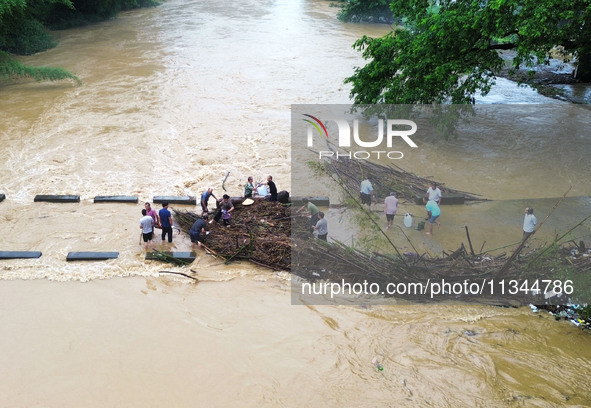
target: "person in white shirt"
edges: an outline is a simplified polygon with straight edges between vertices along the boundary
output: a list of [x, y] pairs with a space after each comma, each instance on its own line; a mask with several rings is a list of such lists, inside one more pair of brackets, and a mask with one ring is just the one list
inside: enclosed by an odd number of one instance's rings
[[535, 227], [537, 223], [537, 219], [533, 213], [535, 209], [528, 207], [525, 208], [525, 213], [523, 225], [523, 233], [522, 242], [526, 240], [534, 231]]
[[432, 182], [430, 187], [428, 189], [425, 196], [427, 200], [431, 200], [437, 202], [438, 205], [441, 205], [441, 201], [442, 195], [441, 190], [440, 190], [435, 182]]
[[369, 179], [366, 179], [361, 182], [360, 189], [361, 202], [362, 204], [366, 204], [371, 207], [371, 201], [374, 190], [372, 185]]
[[139, 228], [142, 229], [142, 236], [144, 244], [145, 249], [148, 249], [148, 247], [153, 247], [153, 240], [152, 242], [153, 235], [154, 221], [152, 217], [148, 215], [146, 209], [142, 209], [142, 213], [143, 217], [140, 219], [140, 223]]

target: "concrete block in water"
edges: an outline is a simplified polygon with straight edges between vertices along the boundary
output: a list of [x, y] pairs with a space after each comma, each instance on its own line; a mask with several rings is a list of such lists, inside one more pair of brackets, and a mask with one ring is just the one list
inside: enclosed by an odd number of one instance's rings
[[136, 196], [95, 196], [94, 199], [94, 203], [107, 202], [112, 202], [133, 203], [137, 203], [138, 201], [138, 197]]
[[317, 196], [309, 197], [292, 196], [291, 201], [293, 205], [303, 205], [303, 198], [308, 198], [308, 200], [317, 206], [320, 206], [327, 207], [330, 205], [330, 201], [328, 196]]
[[117, 252], [91, 252], [85, 251], [87, 252], [69, 252], [66, 259], [68, 261], [91, 260], [100, 260], [113, 259], [118, 257], [119, 253]]
[[153, 198], [153, 202], [156, 203], [163, 203], [167, 202], [170, 204], [177, 204], [196, 205], [196, 199], [195, 197], [183, 196], [154, 196]]
[[35, 202], [46, 202], [67, 203], [80, 202], [80, 195], [36, 195], [34, 199]]
[[[176, 259], [183, 260], [183, 261], [192, 262], [194, 261], [196, 257], [196, 253], [194, 252], [162, 252], [165, 254]], [[160, 259], [157, 257], [157, 253], [151, 252], [147, 252], [146, 255], [145, 259], [148, 260], [155, 260]]]
[[0, 251], [0, 259], [19, 259], [34, 258], [38, 258], [43, 254], [39, 251]]
[[[441, 205], [455, 205], [464, 204], [465, 202], [465, 196], [461, 195], [443, 195], [441, 199]], [[423, 197], [425, 196], [416, 196], [415, 199], [415, 203], [418, 205], [423, 205]]]

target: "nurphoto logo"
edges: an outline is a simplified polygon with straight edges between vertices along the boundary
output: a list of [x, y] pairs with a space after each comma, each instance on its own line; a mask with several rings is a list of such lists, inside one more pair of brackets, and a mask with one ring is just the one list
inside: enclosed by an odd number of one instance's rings
[[[346, 158], [350, 159], [365, 160], [372, 158], [379, 159], [385, 157], [392, 159], [401, 159], [405, 156], [402, 152], [393, 150], [351, 150], [351, 147], [357, 147], [367, 149], [381, 147], [385, 139], [387, 148], [392, 148], [394, 144], [393, 141], [394, 137], [399, 137], [412, 148], [418, 147], [410, 137], [417, 131], [417, 126], [414, 121], [402, 119], [387, 119], [384, 127], [384, 119], [378, 119], [377, 136], [374, 140], [369, 141], [361, 139], [359, 132], [359, 123], [357, 119], [353, 119], [353, 128], [351, 133], [351, 127], [348, 121], [344, 119], [328, 119], [337, 125], [338, 131], [338, 146], [345, 151], [318, 151], [320, 161], [323, 157], [331, 157], [335, 159]], [[326, 124], [316, 117], [308, 114], [302, 114], [308, 118], [302, 119], [308, 123], [307, 132], [307, 147], [313, 147], [314, 143], [314, 129], [320, 134], [320, 138], [330, 140]]]

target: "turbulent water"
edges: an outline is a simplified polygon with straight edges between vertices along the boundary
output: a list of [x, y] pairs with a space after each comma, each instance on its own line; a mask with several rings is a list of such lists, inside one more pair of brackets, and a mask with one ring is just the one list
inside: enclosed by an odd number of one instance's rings
[[[0, 264], [1, 319], [13, 334], [1, 341], [0, 376], [2, 380], [0, 406], [161, 406], [163, 400], [174, 406], [212, 405], [266, 406], [591, 406], [591, 336], [546, 315], [534, 316], [529, 309], [505, 309], [475, 306], [319, 307], [289, 305], [289, 275], [243, 265], [225, 266], [201, 253], [194, 266], [208, 290], [172, 279], [165, 285], [157, 276], [162, 264], [146, 262], [138, 240], [141, 203], [157, 195], [198, 195], [209, 185], [220, 195], [223, 179], [229, 195], [240, 195], [247, 175], [260, 182], [271, 173], [280, 189], [290, 190], [290, 104], [349, 103], [349, 88], [341, 82], [363, 61], [350, 45], [362, 35], [378, 36], [388, 32], [389, 26], [340, 23], [328, 1], [248, 0], [239, 3], [171, 0], [159, 7], [123, 13], [116, 19], [85, 28], [58, 32], [59, 47], [21, 60], [29, 64], [65, 67], [79, 76], [83, 84], [21, 82], [0, 88], [1, 191], [8, 198], [0, 204], [0, 224], [3, 229], [0, 250], [42, 250], [40, 259], [4, 261]], [[515, 207], [518, 237], [522, 200], [561, 196], [569, 184], [576, 199], [567, 205], [566, 212], [589, 212], [589, 140], [570, 140], [567, 149], [558, 137], [532, 151], [531, 140], [515, 140], [510, 154], [497, 154], [500, 141], [431, 141], [412, 162], [397, 163], [418, 175], [439, 177], [450, 186], [497, 199], [484, 210], [492, 215]], [[155, 359], [146, 344], [130, 354], [130, 367], [108, 358], [129, 352], [124, 339], [135, 335], [103, 314], [76, 310], [81, 301], [101, 304], [104, 300], [139, 311], [128, 322], [155, 334], [150, 340], [175, 358], [157, 362], [160, 374], [145, 359]], [[485, 225], [475, 209], [450, 209], [440, 232], [449, 241], [426, 241], [426, 249], [455, 249], [464, 231], [448, 226], [467, 221], [474, 226], [474, 239], [490, 246], [506, 242], [513, 219], [484, 233]], [[486, 103], [555, 103], [501, 79], [490, 95], [477, 100]], [[169, 308], [171, 320], [153, 321], [142, 315], [137, 292], [174, 297], [178, 309]], [[64, 313], [67, 317], [34, 325], [38, 331], [53, 338], [54, 347], [19, 347], [19, 341], [28, 338], [20, 322], [43, 320]], [[119, 258], [108, 262], [66, 263], [68, 251], [119, 251]], [[185, 334], [202, 348], [171, 351], [166, 347], [168, 332]], [[33, 203], [36, 194], [80, 194], [80, 204]], [[47, 375], [71, 378], [72, 387], [45, 379], [33, 391], [24, 384], [40, 383], [36, 366], [42, 358], [48, 361]], [[95, 195], [138, 195], [140, 204], [93, 204]], [[87, 385], [96, 380], [104, 387], [127, 383], [110, 400]], [[104, 351], [95, 331], [114, 329], [112, 342], [123, 346]], [[126, 276], [140, 276], [133, 295], [116, 286]], [[72, 333], [71, 344], [92, 343], [90, 351], [60, 344], [61, 331]], [[79, 360], [100, 368], [75, 380]], [[189, 251], [189, 239], [179, 234], [170, 250]], [[378, 373], [370, 362], [377, 354], [383, 362], [385, 370]], [[38, 279], [61, 281], [46, 292]], [[71, 328], [77, 319], [88, 320], [83, 332]], [[205, 364], [208, 374], [195, 374], [192, 364]], [[481, 154], [486, 160], [471, 160], [466, 152]], [[196, 386], [185, 377], [197, 375], [202, 379]], [[46, 309], [32, 299], [45, 296]], [[555, 201], [540, 201], [548, 209]], [[32, 293], [23, 299], [13, 293]], [[454, 165], [462, 160], [461, 173]]]

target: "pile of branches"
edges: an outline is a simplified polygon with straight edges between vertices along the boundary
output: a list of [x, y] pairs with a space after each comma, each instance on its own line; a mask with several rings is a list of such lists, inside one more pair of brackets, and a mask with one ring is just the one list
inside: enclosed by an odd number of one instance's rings
[[[344, 160], [326, 159], [324, 162], [326, 167], [324, 170], [327, 174], [331, 175], [342, 184], [342, 186], [350, 192], [353, 197], [358, 197], [360, 184], [365, 179], [370, 179], [373, 185], [374, 190], [378, 197], [386, 197], [392, 192], [396, 192], [398, 198], [414, 202], [416, 197], [423, 197], [430, 185], [435, 180], [418, 176], [412, 173], [408, 172], [393, 164], [386, 166], [365, 160]], [[486, 201], [486, 199], [477, 195], [449, 188], [445, 188], [446, 195], [460, 195], [464, 196], [466, 201]], [[436, 182], [438, 186], [444, 186], [444, 183]]]
[[[591, 253], [572, 255], [576, 252], [566, 246], [560, 247], [557, 254], [550, 256], [539, 256], [543, 250], [539, 249], [521, 255], [510, 263], [505, 253], [494, 256], [486, 253], [472, 254], [463, 244], [456, 250], [450, 253], [444, 253], [442, 257], [434, 258], [409, 252], [401, 256], [376, 252], [365, 252], [349, 247], [338, 241], [328, 243], [315, 239], [306, 240], [294, 240], [292, 273], [312, 282], [321, 281], [377, 284], [381, 288], [385, 288], [388, 284], [400, 282], [440, 282], [444, 280], [451, 285], [468, 283], [497, 282], [503, 280], [518, 279], [522, 281], [532, 274], [532, 262], [536, 262], [533, 279], [555, 279], [553, 272], [558, 265], [557, 259], [564, 265], [576, 265], [576, 270], [588, 270], [591, 266]], [[487, 299], [488, 286], [484, 292], [474, 297], [439, 294], [437, 300], [476, 300], [480, 303], [501, 304], [512, 305], [516, 299], [515, 294], [506, 293], [503, 298], [498, 291]], [[518, 293], [521, 303], [527, 299], [527, 303], [542, 304], [546, 301], [542, 295], [535, 296], [527, 293]], [[400, 297], [414, 301], [426, 301], [424, 294], [409, 294]], [[554, 303], [560, 299], [551, 299]]]
[[[205, 249], [214, 255], [222, 258], [229, 262], [233, 260], [246, 260], [255, 264], [278, 270], [291, 270], [291, 238], [292, 220], [290, 207], [276, 202], [272, 202], [261, 199], [257, 199], [252, 205], [244, 206], [235, 202], [229, 226], [224, 226], [222, 222], [207, 223], [208, 234], [204, 242]], [[188, 211], [182, 211], [174, 209], [174, 218], [180, 229], [187, 234], [196, 220], [201, 218], [201, 214]]]

